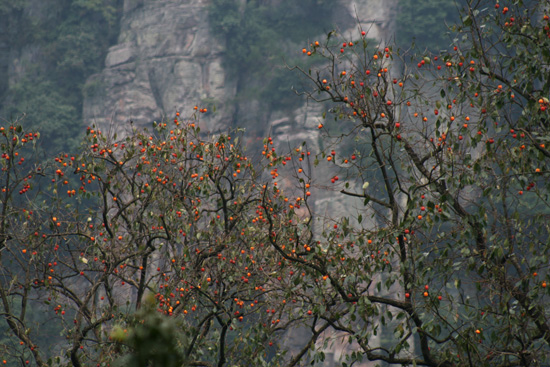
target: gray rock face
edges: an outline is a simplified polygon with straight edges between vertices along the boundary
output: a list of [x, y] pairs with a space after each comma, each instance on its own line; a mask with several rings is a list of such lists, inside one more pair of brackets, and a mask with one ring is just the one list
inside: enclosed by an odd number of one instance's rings
[[223, 45], [218, 39], [210, 34], [206, 9], [208, 2], [203, 0], [126, 0], [124, 4], [124, 13], [121, 22], [121, 31], [118, 44], [110, 48], [105, 63], [105, 68], [102, 72], [91, 77], [87, 82], [83, 113], [84, 123], [97, 125], [103, 128], [112, 127], [116, 130], [120, 130], [131, 120], [138, 125], [146, 125], [153, 120], [158, 120], [166, 116], [173, 116], [176, 111], [182, 111], [182, 116], [190, 115], [193, 111], [193, 106], [205, 101], [215, 102], [219, 106], [223, 106], [210, 122], [209, 128], [214, 129], [216, 124], [228, 124], [232, 111], [230, 106], [224, 106], [226, 101], [235, 94], [235, 85], [227, 81], [222, 67]]
[[[194, 105], [215, 104], [218, 110], [203, 119], [202, 124], [211, 131], [231, 127], [235, 110], [234, 103], [228, 103], [236, 95], [236, 82], [223, 69], [224, 44], [222, 39], [211, 34], [208, 22], [207, 8], [210, 0], [125, 0], [118, 44], [110, 48], [102, 72], [91, 77], [87, 81], [83, 112], [84, 124], [95, 124], [105, 129], [123, 130], [131, 119], [137, 125], [146, 126], [153, 120], [172, 115], [178, 110], [184, 117], [192, 114]], [[340, 30], [348, 36], [357, 36], [359, 32], [356, 21], [348, 21], [357, 18], [360, 27], [369, 32], [369, 36], [382, 40], [391, 35], [393, 13], [397, 0], [339, 0], [342, 4], [339, 17], [342, 23], [353, 25], [349, 30]], [[304, 121], [296, 121], [294, 116], [281, 116], [280, 111], [263, 111], [258, 108], [251, 108], [249, 116], [244, 117], [244, 125], [250, 119], [266, 133], [271, 126], [271, 122], [285, 117], [301, 126]], [[304, 110], [300, 107], [295, 118], [303, 120]], [[299, 135], [310, 135], [311, 131], [299, 131]]]
[[397, 7], [397, 1], [393, 0], [353, 0], [347, 2], [348, 11], [352, 16], [357, 17], [359, 27], [354, 29], [361, 29], [368, 33], [369, 37], [384, 42], [392, 39], [395, 27], [395, 23]]

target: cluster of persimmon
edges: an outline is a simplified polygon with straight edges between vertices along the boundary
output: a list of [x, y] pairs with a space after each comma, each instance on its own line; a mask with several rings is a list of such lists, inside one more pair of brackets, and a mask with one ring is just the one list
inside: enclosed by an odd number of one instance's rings
[[266, 158], [272, 160], [276, 159], [277, 158], [276, 151], [274, 147], [269, 148], [270, 145], [273, 145], [273, 138], [269, 137], [265, 139], [265, 142], [263, 147], [262, 154]]
[[[302, 49], [302, 53], [307, 55], [308, 56], [312, 56], [320, 46], [320, 44], [317, 40], [309, 45], [310, 49], [309, 51], [305, 48]], [[346, 47], [353, 47], [355, 43], [351, 42], [343, 42], [339, 52], [342, 54], [346, 53], [345, 52]], [[367, 34], [366, 32], [361, 30], [360, 33], [362, 38], [365, 38]]]
[[[196, 288], [203, 292], [210, 292], [216, 305], [225, 300], [216, 297], [220, 294], [215, 286], [210, 286], [206, 288], [199, 285], [195, 286], [189, 285], [188, 281], [181, 278], [180, 283], [184, 283], [188, 288], [178, 287], [172, 293], [156, 294], [159, 301], [159, 311], [171, 316], [176, 306], [171, 306], [176, 293], [180, 292], [180, 299], [186, 304], [196, 302], [194, 294], [189, 293], [187, 297], [184, 292], [189, 292]], [[244, 266], [244, 273], [240, 279], [243, 284], [248, 284], [253, 275], [249, 266]], [[246, 305], [244, 300], [235, 297], [234, 301], [238, 309], [243, 309]], [[242, 321], [245, 315], [241, 311], [236, 310], [233, 315], [237, 320]], [[212, 283], [216, 284], [220, 283], [218, 279], [212, 279], [209, 275], [206, 279], [208, 284]], [[217, 259], [224, 262], [228, 259], [218, 252]], [[248, 305], [252, 310], [258, 303], [257, 298]], [[238, 258], [229, 259], [228, 264], [237, 264]], [[255, 286], [254, 291], [264, 291], [262, 286]], [[199, 274], [208, 272], [206, 268], [202, 267]], [[196, 311], [197, 307], [195, 303], [189, 310]], [[164, 288], [167, 293], [169, 285], [165, 283]], [[187, 309], [183, 309], [183, 316], [188, 314]], [[174, 303], [177, 305], [181, 304], [179, 299]], [[244, 257], [252, 259], [252, 255], [247, 255]], [[181, 267], [182, 272], [186, 267]], [[221, 273], [225, 272], [223, 268]], [[244, 250], [240, 252], [245, 253]], [[235, 272], [233, 269], [231, 273]]]
[[[25, 158], [18, 152], [16, 147], [19, 143], [23, 146], [30, 141], [32, 141], [39, 138], [39, 133], [27, 133], [23, 134], [21, 126], [11, 125], [7, 129], [4, 127], [0, 127], [0, 132], [4, 137], [10, 134], [11, 138], [11, 144], [3, 144], [1, 148], [5, 150], [0, 156], [3, 160], [16, 163], [14, 159], [18, 158], [17, 165], [21, 166], [25, 162]], [[4, 172], [9, 169], [9, 164], [4, 164], [1, 169]], [[2, 188], [2, 192], [6, 192], [9, 188]], [[23, 192], [20, 192], [20, 194], [24, 193], [28, 191], [28, 189], [23, 189]], [[10, 150], [13, 155], [13, 158], [10, 154]]]
[[541, 98], [538, 100], [539, 106], [539, 108], [541, 112], [545, 112], [548, 108], [549, 106], [549, 102], [548, 98]]
[[[190, 138], [182, 131], [171, 131], [169, 137], [165, 142], [152, 136], [144, 136], [131, 142], [127, 140], [126, 144], [137, 149], [134, 153], [123, 154], [124, 143], [111, 143], [96, 129], [88, 128], [89, 152], [78, 159], [63, 154], [55, 159], [56, 166], [53, 172], [55, 183], [69, 184], [69, 173], [75, 172], [81, 180], [81, 192], [85, 192], [86, 185], [96, 182], [112, 183], [116, 173], [123, 169], [138, 181], [145, 192], [155, 185], [181, 185], [181, 190], [156, 191], [162, 193], [185, 195], [182, 200], [191, 205], [173, 210], [174, 216], [192, 222], [192, 215], [196, 221], [203, 219], [205, 229], [216, 217], [201, 212], [201, 205], [208, 205], [207, 188], [200, 197], [205, 181], [217, 179], [231, 168], [236, 175], [251, 167], [247, 157], [240, 155], [232, 144], [230, 136], [220, 137], [212, 143]], [[222, 280], [217, 274], [203, 273], [208, 286], [201, 284], [200, 279], [189, 273], [184, 277], [174, 271], [175, 267], [183, 272], [189, 259], [182, 262], [172, 259], [173, 270], [161, 266], [157, 268], [158, 274], [150, 274], [153, 278], [158, 276], [158, 286], [161, 291], [157, 296], [159, 311], [168, 315], [186, 314], [190, 311], [200, 311], [195, 290], [208, 291], [213, 297], [219, 295], [216, 285]], [[95, 251], [95, 246], [85, 245], [86, 249], [80, 253], [80, 260], [74, 266], [60, 265], [68, 268], [59, 273], [58, 264], [63, 264], [61, 258], [65, 253], [57, 254], [58, 243], [48, 249], [53, 257], [44, 271], [44, 280], [36, 279], [34, 285], [50, 285], [54, 282], [62, 283], [64, 279], [58, 275], [68, 270], [87, 278], [94, 272], [103, 271], [120, 280], [117, 284], [136, 286], [135, 275], [138, 270], [137, 266], [124, 263], [113, 268]], [[263, 244], [239, 249], [240, 256], [228, 256], [219, 252], [218, 259], [228, 266], [238, 267], [242, 274], [238, 280], [239, 286], [260, 293], [265, 292], [264, 284], [255, 282], [255, 265], [258, 260], [253, 255]], [[94, 233], [88, 237], [95, 244], [127, 240], [126, 231], [116, 233], [112, 227], [108, 234], [104, 224], [100, 225], [94, 222], [85, 224], [85, 231]], [[242, 203], [237, 199], [228, 201], [227, 206], [235, 206], [235, 212], [230, 219], [238, 222], [234, 231], [242, 235], [249, 232], [247, 218], [251, 221], [254, 217], [245, 215], [239, 217], [238, 210]], [[129, 203], [123, 194], [113, 192], [108, 206], [114, 205], [122, 208]], [[171, 233], [175, 229], [170, 221], [167, 226], [155, 223], [144, 229]], [[52, 232], [67, 222], [58, 216], [51, 217]], [[256, 218], [261, 217], [264, 224], [266, 213], [274, 210], [263, 206], [258, 209]], [[200, 244], [194, 249], [197, 256], [211, 252], [212, 248], [200, 248]], [[183, 182], [173, 180], [174, 167], [183, 173]], [[38, 252], [24, 246], [21, 253], [36, 256]], [[184, 237], [190, 223], [178, 224]], [[55, 309], [57, 315], [64, 316], [65, 310], [60, 306]], [[257, 299], [249, 303], [251, 309], [256, 309], [259, 303]], [[44, 244], [55, 237], [43, 234]], [[234, 317], [241, 322], [246, 315], [242, 313]], [[172, 287], [180, 281], [185, 283], [184, 287]], [[69, 196], [76, 195], [76, 190], [68, 190]], [[221, 273], [238, 271], [222, 268]], [[268, 153], [270, 159], [275, 159], [273, 150]], [[193, 224], [194, 234], [198, 229], [198, 224]], [[23, 191], [31, 187], [25, 182]], [[139, 266], [139, 271], [150, 271]], [[276, 167], [273, 175], [278, 175]], [[36, 231], [36, 238], [41, 235]], [[217, 219], [222, 219], [218, 213]]]
[[[194, 110], [201, 112], [199, 113], [204, 113], [208, 112], [208, 109], [206, 108], [199, 108], [198, 106], [194, 106]], [[177, 113], [177, 116], [179, 116], [179, 113]]]

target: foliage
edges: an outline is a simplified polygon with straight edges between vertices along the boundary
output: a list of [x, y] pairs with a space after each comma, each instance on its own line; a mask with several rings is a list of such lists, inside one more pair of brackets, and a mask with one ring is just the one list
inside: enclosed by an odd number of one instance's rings
[[396, 41], [402, 47], [409, 47], [413, 41], [416, 48], [423, 51], [428, 50], [432, 52], [437, 52], [442, 49], [447, 49], [448, 45], [453, 41], [450, 37], [449, 32], [449, 27], [460, 21], [458, 9], [461, 5], [453, 0], [426, 0], [422, 1], [408, 0], [399, 0], [399, 9], [396, 21]]
[[0, 12], [4, 14], [8, 14], [14, 10], [19, 10], [23, 9], [26, 4], [26, 0], [5, 1], [5, 0], [1, 2], [0, 3]]
[[14, 101], [18, 101], [17, 106], [7, 106], [4, 110], [5, 113], [14, 116], [24, 113], [25, 118], [29, 121], [28, 125], [34, 129], [41, 127], [46, 127], [48, 141], [44, 149], [51, 152], [56, 151], [63, 151], [70, 147], [77, 147], [80, 141], [81, 127], [78, 117], [80, 112], [71, 101], [64, 97], [52, 81], [39, 78], [32, 80], [28, 78], [24, 78], [10, 88], [10, 96]]
[[16, 0], [12, 1], [6, 0], [2, 0], [0, 3], [0, 15], [4, 21], [2, 32], [6, 34], [8, 40], [20, 40], [22, 35], [28, 34], [26, 29], [21, 29], [21, 33], [16, 31], [20, 24], [19, 20], [23, 11], [28, 4], [27, 0]]
[[[178, 360], [161, 360], [165, 353], [158, 348], [171, 348], [171, 343], [161, 342], [155, 335], [169, 331], [173, 323], [132, 311], [140, 309], [148, 295], [153, 295], [158, 311], [181, 322], [182, 337], [173, 341], [184, 351], [180, 358], [187, 360], [249, 361], [251, 365], [262, 365], [268, 338], [280, 327], [274, 316], [264, 312], [271, 299], [264, 286], [272, 282], [271, 276], [281, 266], [267, 244], [268, 232], [262, 229], [261, 200], [268, 193], [235, 139], [225, 134], [207, 139], [201, 138], [194, 120], [184, 122], [176, 118], [170, 128], [165, 123], [157, 124], [154, 132], [132, 130], [121, 141], [89, 127], [85, 151], [79, 156], [60, 155], [49, 163], [33, 164], [30, 146], [40, 137], [37, 133], [29, 133], [17, 124], [2, 129], [2, 215], [0, 223], [2, 273], [0, 287], [3, 319], [9, 328], [7, 334], [21, 343], [6, 343], [1, 354], [11, 360], [28, 360], [31, 354], [37, 365], [81, 365], [97, 361], [115, 361], [122, 354], [127, 356], [122, 361], [144, 358], [166, 366]], [[29, 302], [46, 304], [56, 323], [62, 326], [68, 342], [57, 356], [40, 349], [36, 342], [44, 330], [26, 322]], [[150, 354], [127, 354], [154, 337], [157, 344], [150, 344]], [[128, 337], [119, 337], [122, 328], [134, 330]], [[68, 179], [73, 173], [78, 177], [80, 188]], [[160, 329], [148, 328], [156, 324]]]
[[119, 327], [115, 326], [111, 332], [111, 338], [122, 343], [129, 345], [131, 348], [131, 352], [115, 361], [115, 366], [141, 366], [178, 367], [184, 365], [184, 360], [181, 346], [179, 346], [175, 343], [182, 340], [181, 335], [178, 339], [179, 334], [173, 321], [163, 316], [155, 310], [156, 300], [151, 295], [143, 307], [136, 313], [134, 324], [129, 334]]
[[[548, 207], [548, 91], [550, 87], [547, 70], [550, 33], [547, 1], [539, 2], [500, 2], [489, 8], [468, 4], [450, 51], [439, 54], [412, 55], [414, 61], [389, 45], [372, 54], [361, 41], [348, 48], [318, 46], [311, 48], [312, 55], [327, 60], [327, 67], [303, 72], [315, 87], [306, 93], [312, 98], [329, 100], [339, 106], [332, 109], [340, 124], [351, 124], [357, 159], [346, 156], [337, 159], [344, 183], [334, 185], [342, 194], [360, 199], [365, 207], [355, 215], [358, 222], [373, 218], [366, 230], [350, 226], [353, 218], [334, 220], [340, 230], [323, 232], [322, 249], [305, 267], [329, 276], [332, 285], [321, 287], [317, 316], [324, 320], [338, 311], [340, 318], [330, 326], [355, 342], [360, 352], [348, 356], [347, 364], [366, 358], [394, 364], [441, 366], [474, 365], [478, 366], [541, 365], [548, 363], [550, 337], [548, 319]], [[382, 346], [372, 339], [380, 333], [394, 335]], [[327, 152], [320, 158], [332, 164], [340, 154]], [[347, 274], [344, 282], [332, 281], [334, 274]], [[326, 257], [343, 261], [326, 265]], [[329, 306], [320, 301], [327, 298], [334, 300]]]
[[[26, 125], [40, 127], [45, 139], [44, 148], [51, 156], [61, 151], [77, 150], [80, 137], [83, 96], [83, 87], [87, 77], [101, 69], [109, 45], [114, 41], [117, 34], [118, 14], [121, 0], [61, 0], [39, 10], [41, 17], [31, 16], [38, 4], [28, 4], [22, 1], [0, 3], [0, 12], [5, 12], [10, 22], [6, 31], [15, 33], [9, 38], [9, 46], [14, 54], [19, 54], [21, 59], [21, 75], [11, 75], [12, 80], [1, 97], [0, 108], [2, 118], [7, 120], [14, 119], [25, 114], [28, 121]], [[36, 49], [37, 55], [26, 60], [24, 55], [30, 49]], [[51, 111], [56, 104], [61, 112]]]
[[287, 0], [272, 3], [259, 1], [213, 0], [209, 9], [209, 19], [213, 33], [222, 35], [226, 43], [224, 59], [228, 74], [242, 79], [236, 99], [258, 98], [263, 102], [269, 102], [273, 108], [296, 104], [297, 99], [289, 93], [295, 79], [288, 76], [284, 61], [291, 49], [289, 46], [301, 41], [306, 37], [325, 33], [333, 27], [331, 14], [335, 6], [332, 2], [324, 0], [306, 0], [298, 2]]
[[[329, 26], [331, 5], [327, 2], [315, 0], [307, 0], [301, 3], [285, 0], [276, 5], [263, 4], [259, 1], [248, 1], [241, 5], [236, 0], [214, 0], [209, 10], [209, 18], [211, 22], [211, 26], [215, 34], [221, 33], [225, 38], [227, 43], [225, 56], [227, 68], [231, 71], [246, 70], [255, 74], [261, 74], [271, 68], [273, 58], [280, 58], [287, 42], [298, 42], [309, 35], [323, 32]], [[322, 20], [318, 24], [308, 21], [312, 16]]]
[[[341, 141], [316, 155], [304, 144], [284, 152], [270, 136], [264, 140], [261, 160], [252, 164], [235, 135], [202, 136], [196, 119], [155, 123], [153, 132], [129, 127], [121, 138], [88, 127], [82, 152], [35, 164], [32, 146], [40, 136], [16, 123], [0, 129], [2, 176], [0, 202], [0, 313], [7, 329], [1, 357], [12, 365], [29, 359], [39, 366], [109, 364], [221, 366], [225, 365], [288, 366], [337, 362], [343, 366], [358, 365], [368, 360], [392, 365], [457, 366], [533, 366], [549, 364], [550, 346], [548, 257], [550, 252], [548, 114], [550, 22], [548, 1], [521, 3], [501, 1], [491, 8], [467, 7], [450, 52], [408, 56], [389, 44], [373, 49], [366, 35], [350, 42], [331, 32], [331, 40], [307, 47], [304, 57], [320, 60], [314, 70], [301, 69], [309, 87], [302, 93], [331, 107], [320, 127], [324, 142]], [[39, 348], [36, 342], [42, 331], [29, 322], [29, 312], [42, 304], [61, 326], [68, 341], [53, 352]], [[358, 199], [343, 215], [319, 210], [319, 200]], [[284, 344], [286, 336], [300, 332], [302, 344], [290, 350]], [[320, 165], [334, 168], [335, 176], [316, 176]], [[76, 186], [67, 178], [73, 174], [80, 180]]]

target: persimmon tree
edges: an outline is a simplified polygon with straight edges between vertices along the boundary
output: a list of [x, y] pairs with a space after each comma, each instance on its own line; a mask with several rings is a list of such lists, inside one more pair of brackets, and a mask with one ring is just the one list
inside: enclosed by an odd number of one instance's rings
[[[281, 320], [279, 307], [273, 306], [271, 292], [279, 295], [281, 259], [269, 245], [268, 223], [282, 223], [286, 210], [264, 213], [264, 198], [279, 195], [277, 186], [265, 186], [247, 158], [236, 138], [223, 134], [202, 138], [196, 120], [181, 120], [178, 115], [172, 122], [157, 124], [153, 131], [141, 131], [129, 126], [122, 139], [107, 135], [97, 128], [88, 128], [82, 152], [74, 157], [64, 153], [48, 163], [33, 164], [30, 146], [40, 134], [26, 132], [19, 124], [2, 128], [2, 187], [1, 248], [2, 274], [0, 286], [2, 325], [6, 335], [0, 351], [3, 360], [11, 365], [22, 363], [75, 366], [129, 362], [142, 357], [163, 366], [187, 364], [200, 366], [221, 365], [234, 361], [258, 365], [267, 358], [274, 362], [280, 357], [273, 351], [269, 352], [272, 334], [293, 321]], [[268, 166], [276, 153], [268, 149], [273, 140], [266, 141], [266, 158]], [[159, 320], [147, 310], [166, 317]], [[140, 357], [130, 354], [132, 350], [141, 351]], [[140, 346], [147, 344], [148, 355]], [[277, 303], [286, 303], [278, 296]], [[36, 317], [37, 312], [48, 316]]]
[[[550, 33], [547, 1], [530, 2], [514, 1], [487, 2], [468, 1], [450, 49], [436, 54], [406, 54], [387, 44], [373, 49], [361, 28], [351, 41], [331, 32], [327, 41], [312, 43], [302, 51], [308, 56], [325, 59], [325, 67], [312, 70], [297, 69], [311, 82], [312, 89], [303, 91], [310, 99], [327, 104], [326, 120], [318, 124], [327, 141], [334, 141], [334, 147], [322, 153], [316, 164], [333, 166], [335, 175], [320, 178], [319, 189], [331, 184], [333, 191], [358, 200], [364, 207], [331, 221], [316, 213], [311, 201], [310, 222], [297, 224], [295, 232], [305, 234], [299, 237], [282, 230], [270, 237], [272, 245], [293, 265], [311, 276], [306, 288], [292, 288], [292, 298], [301, 298], [311, 313], [310, 322], [315, 343], [310, 357], [321, 361], [330, 344], [352, 343], [352, 350], [343, 354], [338, 363], [349, 365], [366, 360], [395, 365], [458, 366], [530, 366], [548, 364], [550, 333], [548, 306], [549, 201], [548, 98], [550, 80], [548, 76]], [[286, 252], [280, 244], [294, 241], [312, 250], [300, 257]], [[315, 168], [303, 175], [315, 176]], [[322, 228], [312, 225], [318, 219]]]

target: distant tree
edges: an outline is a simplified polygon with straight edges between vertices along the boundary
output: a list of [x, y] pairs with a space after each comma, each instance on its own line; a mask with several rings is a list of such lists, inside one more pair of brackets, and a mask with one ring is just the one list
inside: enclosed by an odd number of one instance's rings
[[[32, 360], [38, 365], [84, 365], [115, 360], [133, 350], [140, 351], [139, 357], [124, 357], [126, 361], [149, 359], [166, 366], [180, 360], [194, 364], [233, 361], [259, 365], [265, 357], [270, 335], [279, 327], [275, 307], [268, 303], [273, 278], [280, 266], [269, 245], [269, 232], [262, 230], [265, 220], [261, 199], [267, 194], [249, 160], [243, 153], [237, 138], [225, 135], [202, 139], [194, 120], [184, 121], [177, 117], [173, 122], [158, 124], [152, 132], [129, 129], [125, 138], [111, 137], [94, 128], [88, 128], [84, 151], [79, 155], [62, 154], [50, 163], [34, 163], [31, 148], [39, 137], [16, 124], [0, 129], [2, 156], [0, 238], [1, 273], [0, 277], [1, 323], [5, 336], [0, 355], [11, 364]], [[134, 316], [149, 296], [155, 310], [177, 322], [159, 321], [144, 310]], [[64, 339], [53, 345], [44, 340], [46, 328], [53, 324], [58, 326]], [[160, 341], [162, 337], [170, 339], [175, 325], [179, 326], [178, 336], [172, 344]], [[32, 316], [36, 311], [50, 314], [38, 324]], [[175, 346], [179, 347], [171, 360], [165, 353]], [[140, 347], [144, 342], [150, 350], [146, 353]], [[73, 174], [78, 178], [76, 183], [69, 179]], [[283, 215], [275, 221], [282, 223]]]
[[[0, 120], [4, 122], [25, 117], [24, 125], [34, 129], [40, 128], [45, 139], [42, 143], [43, 150], [51, 157], [62, 151], [76, 151], [81, 138], [82, 128], [81, 116], [86, 79], [92, 74], [100, 71], [103, 66], [108, 47], [116, 40], [122, 0], [64, 0], [48, 3], [32, 3], [26, 0], [9, 1], [0, 0], [0, 17], [10, 20], [0, 30], [0, 41], [4, 40], [5, 52], [11, 56], [5, 58], [6, 68], [0, 77]], [[12, 71], [8, 72], [8, 61], [19, 65], [11, 65]], [[41, 16], [34, 16], [35, 9]], [[28, 55], [32, 49], [32, 58]]]

